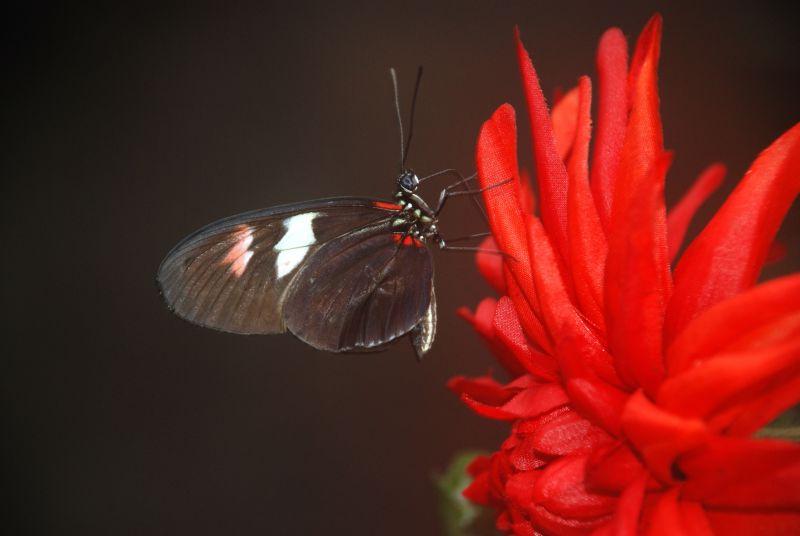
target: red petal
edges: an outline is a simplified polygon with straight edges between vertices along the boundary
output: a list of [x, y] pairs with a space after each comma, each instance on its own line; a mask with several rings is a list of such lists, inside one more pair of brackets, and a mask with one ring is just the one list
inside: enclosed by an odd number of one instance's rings
[[617, 182], [614, 186], [614, 195], [609, 226], [609, 236], [614, 236], [617, 229], [624, 225], [627, 215], [627, 210], [631, 205], [631, 198], [641, 191], [643, 184], [648, 182], [657, 159], [661, 158], [663, 151], [662, 127], [658, 107], [657, 71], [660, 49], [661, 25], [661, 17], [657, 14], [649, 22], [640, 36], [634, 53], [629, 80], [629, 87], [631, 102], [631, 110], [622, 150]]
[[568, 179], [565, 165], [556, 148], [551, 121], [537, 75], [530, 58], [520, 39], [519, 30], [515, 28], [518, 62], [529, 112], [531, 130], [541, 202], [541, 216], [548, 233], [553, 239], [554, 247], [564, 261], [568, 260], [567, 227], [567, 201]]
[[583, 520], [608, 515], [613, 511], [617, 499], [611, 497], [590, 493], [585, 489], [584, 476], [587, 458], [583, 456], [571, 456], [562, 458], [550, 464], [543, 472], [536, 484], [534, 490], [534, 503], [554, 514], [563, 518], [570, 518]]
[[589, 146], [591, 134], [591, 81], [586, 77], [581, 77], [579, 87], [579, 120], [572, 152], [569, 161], [568, 218], [568, 232], [572, 275], [577, 301], [584, 314], [600, 332], [605, 332], [603, 296], [603, 282], [607, 251], [606, 237], [602, 228], [589, 185], [588, 166]]
[[466, 307], [462, 307], [457, 310], [457, 314], [469, 322], [478, 333], [488, 338], [492, 338], [494, 334], [493, 323], [494, 310], [496, 306], [496, 300], [492, 298], [484, 298], [478, 305], [474, 314]]
[[[623, 217], [613, 218], [606, 272], [606, 302], [609, 345], [618, 372], [630, 385], [643, 387], [648, 394], [654, 394], [665, 374], [662, 350], [662, 336], [664, 316], [671, 285], [667, 257], [663, 199], [663, 187], [666, 170], [670, 160], [664, 156], [652, 167], [648, 179], [631, 188]], [[620, 183], [618, 189], [629, 185]], [[615, 210], [622, 207], [615, 203]]]
[[480, 377], [471, 379], [463, 376], [457, 376], [450, 379], [447, 383], [447, 387], [452, 391], [459, 395], [467, 395], [472, 398], [491, 405], [501, 405], [510, 399], [516, 392], [505, 387], [489, 376]]
[[487, 418], [501, 420], [512, 420], [537, 416], [567, 404], [569, 399], [564, 391], [558, 384], [542, 384], [522, 390], [515, 394], [503, 404], [499, 405], [488, 404], [474, 399], [467, 394], [463, 394], [461, 398], [476, 413]]
[[552, 513], [542, 506], [535, 505], [532, 510], [531, 514], [535, 521], [537, 528], [541, 530], [540, 535], [545, 534], [552, 534], [562, 536], [583, 536], [606, 523], [610, 516], [603, 516], [598, 518], [584, 519], [579, 519], [563, 517]]
[[[749, 436], [770, 422], [782, 413], [798, 403], [798, 398], [800, 391], [800, 376], [770, 390], [761, 397], [754, 400], [749, 400], [741, 406], [732, 408], [733, 417], [724, 424], [727, 435]], [[716, 429], [722, 428], [712, 422], [711, 425]]]
[[[707, 419], [736, 405], [761, 396], [768, 396], [772, 389], [800, 377], [800, 313], [795, 317], [795, 336], [787, 343], [756, 350], [722, 354], [696, 363], [691, 369], [664, 382], [659, 391], [658, 400], [660, 406], [681, 416]], [[800, 392], [795, 396], [800, 399]]]
[[463, 490], [462, 495], [471, 501], [478, 504], [487, 505], [489, 504], [489, 474], [486, 472], [476, 476], [472, 482]]
[[678, 489], [674, 488], [661, 495], [652, 513], [649, 522], [648, 536], [671, 536], [675, 534], [683, 534], [683, 528], [678, 507]]
[[[503, 272], [503, 257], [500, 255], [478, 251], [476, 254], [476, 264], [479, 272], [498, 294], [502, 295], [506, 293], [506, 287]], [[497, 245], [493, 237], [489, 236], [482, 241], [480, 245], [480, 249], [493, 250], [498, 250]]]
[[713, 536], [709, 523], [702, 508], [694, 503], [678, 500], [679, 488], [675, 488], [661, 495], [649, 519], [647, 536], [671, 536], [679, 534], [686, 536]]
[[648, 23], [637, 42], [629, 78], [631, 112], [625, 136], [608, 229], [609, 245], [606, 273], [606, 306], [609, 343], [618, 373], [628, 384], [642, 387], [651, 395], [663, 376], [663, 367], [661, 342], [664, 311], [671, 286], [666, 244], [666, 216], [663, 200], [663, 181], [669, 162], [664, 155], [657, 85], [657, 69], [660, 49], [661, 19], [657, 14]]
[[627, 86], [627, 44], [623, 33], [617, 28], [611, 28], [604, 33], [599, 42], [596, 60], [599, 86], [598, 117], [592, 159], [591, 185], [600, 218], [606, 228], [609, 218], [622, 147], [624, 140], [628, 115]]
[[574, 407], [593, 422], [612, 434], [617, 435], [621, 434], [620, 417], [628, 397], [627, 393], [595, 378], [584, 377], [568, 379], [566, 388]]
[[588, 453], [598, 445], [606, 443], [611, 440], [610, 436], [574, 412], [566, 412], [542, 424], [533, 435], [534, 448], [540, 453], [553, 456]]
[[573, 88], [555, 103], [551, 114], [553, 130], [556, 148], [561, 159], [565, 162], [572, 148], [578, 126], [578, 119], [579, 101], [578, 88]]
[[705, 443], [708, 439], [709, 435], [703, 422], [695, 419], [684, 419], [662, 410], [653, 404], [639, 391], [630, 397], [622, 416], [622, 426], [626, 436], [634, 445], [650, 469], [651, 474], [664, 483], [676, 483], [672, 472], [674, 460], [681, 454], [689, 451]]
[[508, 501], [525, 509], [529, 508], [533, 500], [534, 486], [541, 475], [541, 471], [526, 471], [516, 473], [511, 476], [506, 483], [505, 492]]
[[588, 489], [601, 493], [610, 493], [617, 494], [634, 484], [638, 478], [643, 477], [646, 484], [647, 478], [647, 472], [626, 443], [619, 441], [596, 449], [590, 456], [585, 477]]
[[667, 312], [666, 324], [667, 342], [675, 338], [691, 319], [707, 308], [752, 286], [760, 272], [771, 244], [783, 218], [800, 190], [800, 123], [782, 136], [760, 155], [737, 187], [707, 226], [685, 251], [675, 271], [675, 290]]
[[515, 306], [509, 297], [505, 296], [498, 302], [495, 310], [494, 325], [497, 337], [514, 355], [516, 359], [530, 374], [547, 381], [555, 381], [558, 377], [557, 365], [553, 358], [531, 348], [520, 323]]
[[478, 306], [474, 315], [466, 308], [462, 307], [457, 310], [457, 314], [472, 324], [473, 327], [487, 345], [500, 364], [513, 376], [518, 376], [524, 373], [525, 369], [517, 360], [515, 356], [496, 336], [494, 325], [494, 317], [497, 301], [491, 298], [485, 298]]
[[470, 475], [474, 477], [481, 473], [489, 470], [490, 466], [490, 457], [483, 455], [476, 455], [474, 459], [469, 463], [465, 471]]
[[[526, 307], [531, 311], [536, 311], [536, 298], [534, 292], [524, 217], [520, 208], [519, 191], [515, 184], [510, 183], [484, 191], [483, 195], [488, 212], [492, 233], [500, 249], [512, 257], [505, 265], [514, 279], [514, 285], [521, 290], [521, 295], [527, 302]], [[516, 127], [513, 107], [506, 104], [497, 109], [491, 118], [483, 124], [478, 140], [476, 152], [477, 169], [482, 187], [494, 185], [510, 178], [518, 179], [516, 147]], [[506, 280], [507, 288], [519, 311], [523, 306], [515, 296], [511, 284]], [[545, 342], [530, 334], [540, 345]], [[525, 316], [520, 310], [520, 316], [525, 326]]]
[[559, 361], [564, 377], [583, 377], [595, 374], [607, 382], [618, 385], [619, 381], [611, 363], [611, 359], [597, 335], [586, 325], [569, 299], [558, 266], [556, 257], [540, 221], [532, 216], [527, 216], [528, 226], [529, 248], [537, 296], [541, 305], [541, 313], [543, 321], [557, 345], [555, 356]]
[[520, 170], [519, 181], [519, 192], [522, 209], [524, 214], [532, 214], [535, 212], [536, 200], [530, 175], [528, 171], [524, 168]]
[[688, 498], [701, 501], [706, 505], [727, 508], [759, 510], [768, 509], [800, 509], [800, 445], [790, 442], [736, 438], [715, 438], [707, 447], [685, 455], [680, 460], [679, 465], [686, 477], [683, 494]]
[[540, 312], [536, 295], [532, 286], [529, 292], [531, 300], [525, 295], [511, 272], [510, 268], [505, 267], [506, 281], [508, 294], [515, 306], [520, 322], [527, 337], [547, 354], [553, 355], [554, 351], [552, 342], [540, 319]]
[[[653, 67], [647, 64], [654, 59], [657, 62], [660, 55], [660, 44], [662, 28], [662, 18], [660, 14], [656, 13], [649, 20], [638, 37], [631, 62], [628, 80], [628, 95], [634, 95], [637, 91], [637, 85], [643, 72]], [[631, 101], [635, 102], [637, 97], [631, 97]]]
[[667, 353], [667, 365], [671, 376], [689, 369], [698, 359], [706, 359], [723, 350], [732, 346], [740, 346], [755, 334], [763, 334], [765, 328], [779, 324], [782, 319], [788, 315], [796, 314], [800, 309], [800, 273], [767, 282], [732, 298], [717, 304], [704, 311], [691, 321], [669, 347]]
[[736, 511], [719, 511], [709, 510], [707, 514], [714, 533], [721, 535], [734, 534], [742, 536], [758, 536], [793, 535], [800, 534], [800, 513], [794, 512], [751, 513]]
[[726, 169], [724, 165], [717, 163], [710, 166], [703, 171], [689, 190], [677, 204], [669, 211], [667, 223], [668, 229], [669, 258], [672, 262], [676, 257], [684, 238], [685, 234], [694, 215], [699, 208], [718, 187], [722, 182], [726, 173]]
[[515, 468], [521, 471], [527, 471], [544, 467], [548, 463], [549, 458], [537, 452], [535, 448], [533, 437], [523, 437], [520, 442], [509, 451], [508, 457]]
[[644, 472], [640, 476], [630, 475], [634, 478], [629, 486], [627, 486], [621, 495], [612, 519], [606, 526], [600, 534], [611, 536], [635, 536], [637, 532], [647, 476]]

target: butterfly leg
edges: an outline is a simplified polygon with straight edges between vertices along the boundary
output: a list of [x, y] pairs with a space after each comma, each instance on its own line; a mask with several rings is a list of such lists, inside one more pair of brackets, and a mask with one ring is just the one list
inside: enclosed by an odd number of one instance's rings
[[[456, 182], [445, 187], [443, 191], [449, 191], [457, 187], [468, 183], [477, 179], [477, 173], [473, 173], [472, 175], [465, 177], [457, 170], [452, 168], [448, 168], [434, 173], [420, 179], [420, 184], [427, 180], [438, 176], [449, 175], [455, 176], [458, 180]], [[473, 204], [480, 213], [483, 220], [488, 223], [488, 218], [483, 207], [477, 199], [473, 198]]]
[[471, 239], [484, 237], [491, 236], [492, 233], [489, 231], [481, 232], [454, 238], [447, 239], [448, 243], [467, 240]]
[[[438, 204], [436, 210], [434, 211], [437, 216], [443, 208], [448, 198], [467, 195], [473, 196], [497, 187], [507, 184], [514, 180], [511, 178], [479, 189], [451, 191], [447, 188], [443, 189], [440, 193]], [[453, 186], [461, 184], [463, 183], [461, 182], [454, 184]]]
[[511, 260], [516, 261], [517, 259], [510, 254], [501, 250], [487, 248], [468, 246], [450, 246], [446, 244], [446, 241], [440, 240], [439, 246], [441, 250], [448, 251], [477, 252], [500, 255]]

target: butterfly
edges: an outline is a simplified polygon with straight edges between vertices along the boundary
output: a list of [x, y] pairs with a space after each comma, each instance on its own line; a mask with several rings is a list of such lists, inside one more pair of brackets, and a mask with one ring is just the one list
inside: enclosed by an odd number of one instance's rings
[[[180, 241], [166, 256], [158, 269], [157, 282], [168, 308], [183, 319], [198, 325], [237, 334], [271, 334], [289, 332], [316, 349], [335, 353], [379, 351], [399, 337], [408, 336], [419, 359], [430, 350], [436, 336], [437, 312], [431, 248], [470, 250], [478, 248], [449, 246], [438, 230], [438, 217], [448, 198], [458, 195], [472, 195], [483, 190], [455, 190], [476, 177], [463, 177], [451, 168], [422, 178], [405, 166], [413, 130], [413, 103], [408, 138], [404, 143], [396, 74], [391, 69], [397, 114], [400, 126], [401, 162], [392, 201], [355, 197], [339, 197], [295, 203], [243, 213], [211, 223]], [[434, 209], [416, 193], [422, 182], [445, 173], [458, 176], [460, 180], [442, 190]], [[420, 67], [412, 100], [415, 104], [422, 71]], [[488, 234], [480, 233], [461, 238], [471, 238]]]

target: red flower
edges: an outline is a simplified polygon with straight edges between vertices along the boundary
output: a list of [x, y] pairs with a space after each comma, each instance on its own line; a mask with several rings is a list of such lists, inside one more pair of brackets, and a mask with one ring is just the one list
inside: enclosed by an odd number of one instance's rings
[[664, 179], [672, 157], [663, 147], [656, 81], [662, 19], [655, 15], [642, 32], [628, 66], [626, 41], [618, 28], [606, 31], [596, 53], [600, 93], [590, 168], [591, 82], [586, 76], [548, 112], [534, 67], [517, 35], [517, 51], [530, 118], [539, 191], [539, 217], [533, 215], [533, 197], [517, 166], [515, 111], [506, 103], [482, 127], [477, 146], [477, 165], [482, 187], [513, 177], [515, 181], [484, 192], [494, 244], [510, 256], [478, 255], [478, 268], [503, 297], [483, 300], [474, 314], [462, 309], [514, 380], [504, 386], [489, 377], [452, 379], [448, 384], [478, 415], [512, 422], [511, 434], [496, 453], [475, 460], [469, 470], [475, 477], [465, 496], [498, 509], [497, 527], [516, 534], [627, 534], [800, 533], [800, 446], [790, 442], [751, 439], [752, 434], [800, 399], [800, 273], [754, 286], [781, 221], [800, 190], [800, 124], [785, 133], [758, 157], [739, 185], [675, 265], [671, 266], [693, 213], [720, 183], [726, 170], [720, 165], [710, 166], [668, 216], [663, 200]]

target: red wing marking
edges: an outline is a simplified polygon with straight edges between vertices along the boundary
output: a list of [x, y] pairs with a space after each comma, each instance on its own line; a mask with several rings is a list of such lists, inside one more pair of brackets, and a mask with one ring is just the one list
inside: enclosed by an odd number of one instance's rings
[[374, 201], [373, 204], [376, 208], [384, 209], [387, 210], [398, 211], [402, 209], [402, 207], [396, 204], [388, 202], [378, 201]]
[[402, 245], [408, 247], [413, 245], [420, 248], [425, 246], [420, 240], [411, 236], [405, 236], [401, 233], [393, 233], [393, 238], [394, 242]]
[[249, 226], [245, 226], [234, 234], [236, 241], [229, 251], [225, 258], [222, 260], [222, 264], [227, 264], [236, 277], [241, 277], [245, 270], [250, 259], [255, 252], [248, 250], [253, 241], [252, 230]]

